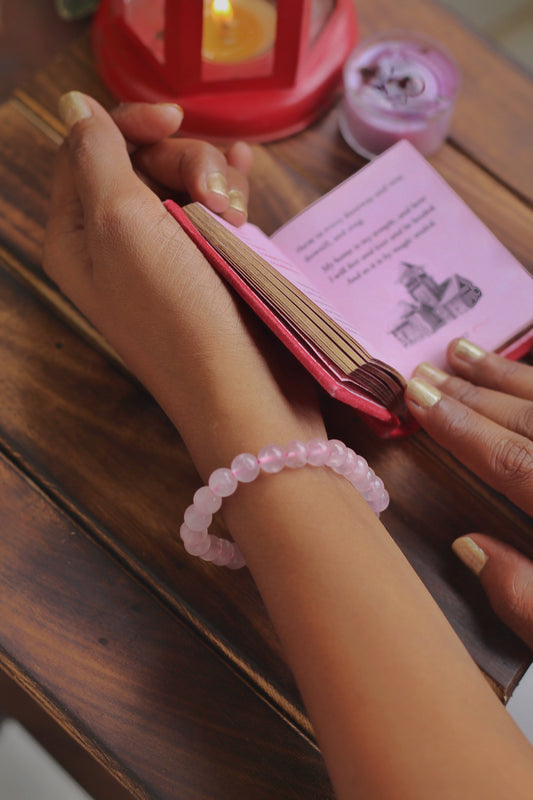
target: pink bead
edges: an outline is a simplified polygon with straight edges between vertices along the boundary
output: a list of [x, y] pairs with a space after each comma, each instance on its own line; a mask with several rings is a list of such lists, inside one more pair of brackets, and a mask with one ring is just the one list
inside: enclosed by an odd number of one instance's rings
[[347, 448], [346, 452], [346, 456], [344, 462], [340, 468], [334, 471], [336, 471], [343, 476], [347, 476], [351, 471], [356, 469], [358, 456], [356, 454], [351, 448]]
[[358, 478], [352, 479], [352, 475], [350, 475], [350, 481], [355, 488], [362, 494], [367, 490], [372, 480], [374, 475], [373, 471], [369, 468], [367, 468], [364, 474]]
[[222, 551], [222, 540], [214, 535], [208, 535], [209, 547], [207, 551], [202, 555], [202, 559], [206, 561], [213, 561], [217, 559], [220, 555]]
[[231, 465], [231, 471], [238, 481], [244, 483], [251, 482], [257, 478], [260, 472], [260, 466], [257, 457], [248, 453], [242, 453], [234, 458]]
[[328, 441], [320, 438], [315, 438], [307, 442], [307, 460], [310, 465], [315, 466], [324, 466], [330, 454], [330, 449]]
[[233, 474], [229, 468], [220, 468], [215, 470], [211, 475], [208, 482], [209, 487], [216, 496], [223, 498], [232, 495], [236, 490], [238, 483], [237, 479]]
[[305, 443], [300, 440], [292, 440], [285, 449], [285, 460], [286, 466], [293, 469], [305, 466], [307, 462], [307, 448]]
[[363, 480], [367, 474], [369, 469], [368, 464], [364, 458], [360, 456], [356, 455], [355, 459], [355, 463], [353, 469], [349, 472], [345, 473], [345, 477], [353, 484], [356, 485], [357, 482]]
[[325, 464], [337, 472], [342, 468], [346, 459], [348, 450], [345, 444], [339, 440], [332, 439], [328, 441], [330, 452]]
[[258, 461], [262, 470], [267, 473], [272, 474], [280, 472], [285, 465], [285, 456], [284, 449], [276, 445], [269, 445], [261, 449], [258, 455]]
[[245, 566], [246, 564], [244, 557], [241, 552], [237, 545], [234, 545], [234, 553], [232, 558], [227, 564], [228, 569], [239, 569]]
[[207, 540], [207, 530], [197, 531], [191, 530], [184, 522], [180, 528], [180, 535], [184, 543], [198, 544], [203, 541]]
[[186, 510], [184, 514], [184, 521], [188, 528], [194, 531], [201, 531], [207, 529], [211, 523], [212, 519], [212, 514], [207, 514], [201, 511], [195, 505], [190, 505]]
[[185, 550], [191, 555], [198, 556], [203, 558], [205, 554], [210, 550], [210, 544], [209, 535], [205, 535], [204, 539], [202, 541], [194, 543], [185, 541], [184, 544]]
[[364, 497], [367, 502], [373, 502], [379, 498], [384, 490], [384, 485], [382, 480], [374, 475], [368, 486], [363, 493]]
[[212, 514], [218, 511], [222, 504], [222, 499], [214, 494], [208, 486], [201, 486], [195, 493], [193, 497], [193, 505], [200, 511], [207, 514]]
[[372, 509], [378, 514], [383, 511], [388, 507], [390, 498], [388, 493], [385, 489], [383, 491], [377, 500], [371, 502], [370, 504]]
[[217, 566], [226, 566], [232, 560], [234, 553], [234, 545], [229, 541], [225, 539], [218, 539], [219, 544], [218, 553], [214, 558], [210, 559], [213, 564]]

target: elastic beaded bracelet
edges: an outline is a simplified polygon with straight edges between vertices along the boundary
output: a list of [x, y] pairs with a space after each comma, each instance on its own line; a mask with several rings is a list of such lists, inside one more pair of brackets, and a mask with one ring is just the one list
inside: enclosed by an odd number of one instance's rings
[[345, 477], [358, 491], [377, 515], [388, 506], [389, 496], [381, 479], [377, 477], [364, 458], [358, 455], [341, 441], [316, 438], [306, 442], [294, 439], [284, 448], [274, 444], [264, 447], [257, 456], [247, 453], [242, 453], [234, 458], [229, 468], [217, 468], [211, 475], [207, 484], [195, 492], [192, 504], [185, 511], [183, 523], [180, 528], [180, 535], [187, 552], [219, 566], [226, 566], [232, 570], [245, 566], [245, 561], [236, 543], [207, 533], [213, 514], [220, 509], [223, 498], [228, 497], [234, 493], [239, 483], [249, 483], [256, 479], [261, 472], [272, 474], [280, 472], [284, 467], [295, 469], [308, 465], [317, 467], [324, 466]]

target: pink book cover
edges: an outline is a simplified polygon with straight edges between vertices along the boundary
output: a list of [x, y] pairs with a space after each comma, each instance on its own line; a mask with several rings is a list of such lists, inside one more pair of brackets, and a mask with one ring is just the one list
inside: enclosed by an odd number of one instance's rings
[[[252, 224], [237, 229], [216, 218], [294, 283], [346, 329], [375, 358], [390, 364], [407, 379], [422, 360], [445, 368], [445, 347], [451, 339], [463, 335], [488, 350], [498, 350], [509, 357], [520, 358], [533, 344], [533, 280], [529, 274], [409, 142], [400, 142], [297, 215], [269, 238]], [[168, 200], [165, 206], [196, 243], [207, 258], [316, 379], [332, 396], [356, 408], [382, 436], [403, 435], [413, 429], [411, 421], [399, 418], [353, 386], [335, 368], [321, 360], [235, 272], [194, 227], [179, 206]]]

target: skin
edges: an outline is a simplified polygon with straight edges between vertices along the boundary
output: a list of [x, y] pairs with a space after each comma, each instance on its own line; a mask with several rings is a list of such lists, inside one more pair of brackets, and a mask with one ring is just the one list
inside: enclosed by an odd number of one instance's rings
[[[246, 557], [301, 690], [339, 798], [408, 799], [531, 797], [533, 785], [532, 749], [496, 699], [428, 593], [379, 521], [349, 483], [327, 470], [308, 468], [260, 478], [224, 502], [226, 524]], [[229, 199], [210, 196], [206, 177], [215, 169], [245, 197], [249, 152], [245, 145], [237, 145], [224, 156], [207, 145], [168, 137], [168, 110], [122, 108], [115, 122], [92, 100], [80, 95], [62, 112], [70, 133], [58, 157], [44, 257], [46, 272], [106, 337], [165, 410], [179, 430], [204, 480], [215, 467], [227, 465], [239, 451], [257, 452], [264, 444], [326, 435], [312, 383], [258, 325], [224, 285], [131, 167], [128, 149], [137, 167], [204, 202], [220, 214], [234, 216]], [[458, 445], [453, 421], [469, 408], [443, 392], [430, 408], [408, 399], [422, 424], [451, 451]], [[490, 432], [479, 450], [490, 454], [495, 436], [486, 417], [480, 428]], [[161, 141], [154, 141], [154, 113], [164, 115], [157, 123]]]
[[[447, 355], [452, 375], [421, 364], [413, 374], [436, 387], [442, 398], [429, 408], [419, 403], [408, 387], [405, 400], [411, 412], [432, 436], [475, 473], [529, 514], [533, 514], [533, 369], [525, 364], [514, 362], [476, 348], [473, 357], [468, 348], [464, 351], [458, 339], [449, 344]], [[485, 563], [477, 573], [495, 612], [533, 649], [533, 562], [504, 542], [475, 532], [467, 536], [485, 553]]]

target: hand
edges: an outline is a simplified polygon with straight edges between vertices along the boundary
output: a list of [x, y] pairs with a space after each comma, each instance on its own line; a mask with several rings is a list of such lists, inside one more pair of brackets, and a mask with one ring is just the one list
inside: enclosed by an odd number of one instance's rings
[[[448, 360], [456, 375], [451, 376], [429, 364], [419, 364], [406, 390], [406, 401], [410, 411], [431, 436], [492, 487], [504, 494], [526, 512], [533, 515], [533, 368], [484, 351], [467, 341], [460, 339], [452, 342], [448, 349]], [[533, 648], [533, 562], [508, 545], [484, 535], [476, 533], [457, 539], [453, 549], [479, 577], [496, 612], [525, 641]]]
[[[164, 177], [174, 189], [185, 190], [231, 220], [243, 221], [242, 211], [230, 207], [232, 187], [247, 199], [246, 172], [250, 165], [250, 150], [245, 144], [235, 145], [225, 157], [209, 144], [177, 139], [157, 139], [176, 123], [176, 115], [168, 109], [131, 106], [115, 112], [115, 122], [93, 98], [70, 92], [59, 106], [70, 133], [59, 153], [52, 192], [50, 215], [46, 233], [43, 265], [48, 274], [108, 340], [136, 376], [144, 383], [179, 429], [200, 472], [205, 476], [211, 469], [229, 462], [241, 449], [259, 448], [270, 441], [286, 442], [293, 437], [323, 435], [324, 429], [312, 385], [281, 349], [234, 296], [164, 208], [157, 196], [139, 179], [132, 166], [125, 139], [135, 148], [134, 159], [156, 179]], [[228, 198], [222, 197], [208, 185], [213, 170], [227, 178]]]

